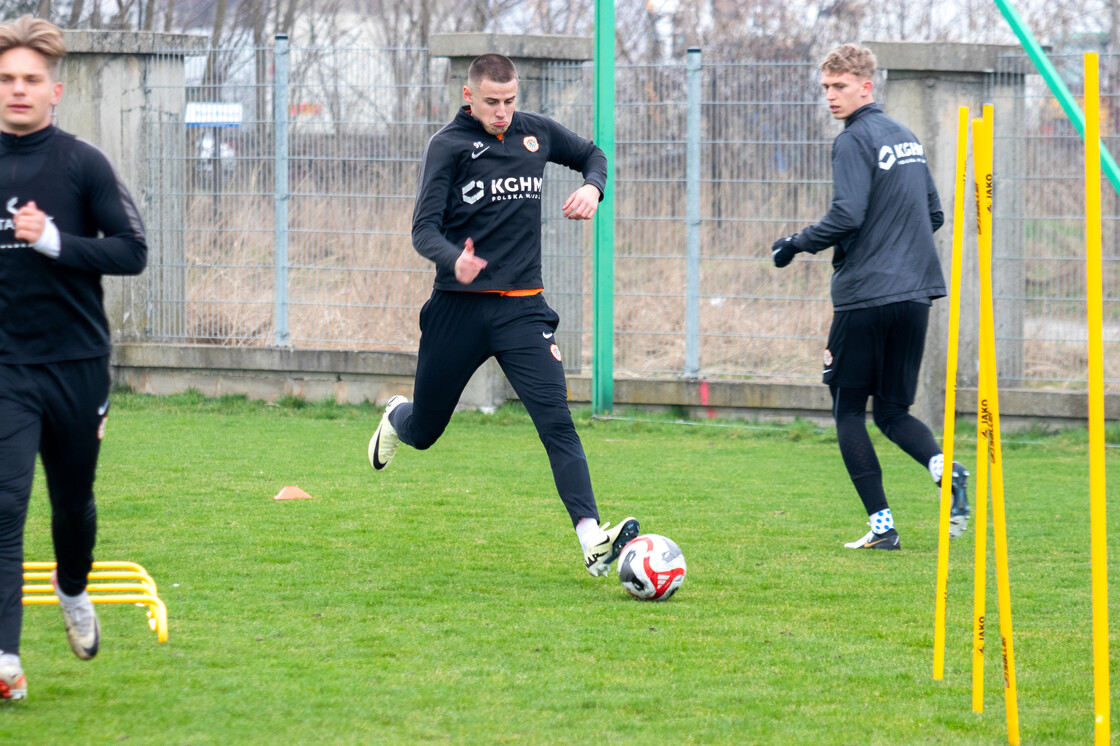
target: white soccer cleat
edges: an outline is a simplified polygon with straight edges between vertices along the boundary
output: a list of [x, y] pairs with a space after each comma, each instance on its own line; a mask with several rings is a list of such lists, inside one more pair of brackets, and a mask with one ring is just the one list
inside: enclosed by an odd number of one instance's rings
[[1, 662], [0, 667], [0, 700], [8, 700], [25, 699], [27, 695], [27, 685], [26, 678], [20, 665], [15, 662]]
[[371, 467], [378, 472], [388, 467], [399, 445], [399, 438], [389, 419], [390, 413], [399, 405], [407, 402], [407, 398], [401, 395], [395, 395], [388, 400], [381, 420], [369, 443], [368, 456]]
[[96, 656], [99, 648], [100, 634], [99, 620], [92, 602], [86, 593], [81, 601], [73, 604], [64, 603], [57, 581], [57, 571], [54, 571], [51, 580], [55, 591], [59, 598], [59, 605], [61, 609], [70, 646], [75, 655], [82, 660], [89, 660]]
[[609, 573], [609, 565], [617, 559], [623, 547], [639, 534], [640, 530], [638, 521], [633, 517], [628, 517], [616, 526], [608, 529], [609, 523], [605, 523], [600, 527], [601, 539], [584, 551], [586, 568], [591, 575], [597, 577], [606, 577]]

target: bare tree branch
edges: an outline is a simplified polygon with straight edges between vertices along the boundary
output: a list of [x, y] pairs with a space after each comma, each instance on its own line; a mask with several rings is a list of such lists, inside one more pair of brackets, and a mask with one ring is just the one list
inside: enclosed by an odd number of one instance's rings
[[84, 0], [74, 0], [67, 25], [70, 28], [76, 28], [82, 14], [84, 7]]
[[297, 6], [297, 0], [288, 0], [287, 6], [282, 24], [278, 31], [278, 32], [291, 33], [295, 21]]
[[164, 18], [164, 25], [163, 29], [165, 33], [170, 33], [173, 26], [173, 22], [175, 6], [175, 0], [168, 0], [168, 6]]

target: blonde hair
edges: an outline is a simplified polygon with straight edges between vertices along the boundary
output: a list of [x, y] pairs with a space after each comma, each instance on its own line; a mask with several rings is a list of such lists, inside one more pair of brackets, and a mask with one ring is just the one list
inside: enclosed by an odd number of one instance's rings
[[66, 52], [63, 34], [59, 28], [45, 20], [26, 15], [18, 19], [0, 24], [0, 54], [18, 48], [28, 48], [44, 56], [52, 79], [57, 80], [60, 63]]
[[870, 80], [875, 75], [877, 61], [872, 51], [854, 44], [844, 44], [833, 49], [821, 64], [820, 69], [827, 74], [836, 75], [851, 74], [860, 79]]

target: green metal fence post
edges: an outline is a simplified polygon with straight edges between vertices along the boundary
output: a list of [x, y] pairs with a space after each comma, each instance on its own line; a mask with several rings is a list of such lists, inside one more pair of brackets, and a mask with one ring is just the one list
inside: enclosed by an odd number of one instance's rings
[[594, 101], [594, 124], [595, 140], [608, 159], [606, 192], [595, 216], [593, 268], [593, 324], [592, 405], [594, 414], [604, 414], [613, 410], [613, 324], [614, 244], [614, 134], [615, 84], [614, 42], [615, 32], [613, 0], [596, 0], [595, 18]]

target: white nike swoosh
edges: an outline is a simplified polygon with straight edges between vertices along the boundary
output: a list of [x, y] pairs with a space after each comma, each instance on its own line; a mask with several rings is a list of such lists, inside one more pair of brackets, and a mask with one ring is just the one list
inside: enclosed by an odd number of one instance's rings
[[543, 337], [546, 339], [550, 339], [553, 337], [553, 333], [542, 333]]
[[823, 373], [827, 373], [832, 371], [832, 368], [827, 368], [823, 370]]
[[472, 159], [476, 159], [482, 154], [488, 150], [490, 146], [488, 146], [477, 152], [472, 152], [471, 155]]

